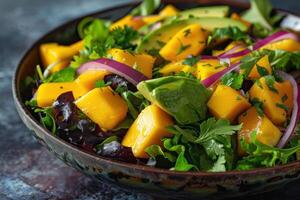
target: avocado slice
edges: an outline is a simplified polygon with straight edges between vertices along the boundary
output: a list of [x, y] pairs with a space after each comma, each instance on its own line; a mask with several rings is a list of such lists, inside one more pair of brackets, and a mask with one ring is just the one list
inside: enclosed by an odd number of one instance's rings
[[144, 37], [139, 44], [136, 50], [138, 53], [145, 52], [155, 49], [158, 50], [162, 48], [162, 44], [166, 43], [167, 42], [179, 31], [183, 28], [191, 24], [195, 24], [196, 23], [200, 24], [203, 28], [209, 31], [213, 31], [215, 28], [219, 28], [231, 26], [233, 27], [235, 26], [239, 28], [241, 30], [246, 32], [247, 28], [242, 22], [230, 18], [210, 17], [203, 17], [201, 18], [191, 18], [183, 20], [176, 20], [176, 19], [169, 23], [163, 25], [159, 28], [155, 30], [150, 32], [146, 35]]
[[194, 8], [182, 11], [179, 13], [179, 17], [180, 15], [182, 20], [182, 18], [186, 19], [192, 17], [200, 18], [201, 17], [225, 17], [228, 15], [229, 11], [229, 6], [211, 6], [209, 7], [202, 7]]

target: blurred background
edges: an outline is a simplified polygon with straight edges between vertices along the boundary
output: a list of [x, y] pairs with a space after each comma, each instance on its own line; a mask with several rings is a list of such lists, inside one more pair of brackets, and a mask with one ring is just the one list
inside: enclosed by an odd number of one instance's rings
[[[0, 23], [1, 27], [0, 36], [0, 199], [5, 200], [16, 199], [20, 200], [25, 199], [86, 199], [90, 200], [97, 199], [153, 199], [146, 195], [127, 192], [99, 183], [93, 181], [67, 166], [57, 159], [43, 147], [34, 140], [29, 133], [29, 131], [22, 123], [15, 110], [12, 98], [11, 87], [11, 78], [16, 67], [19, 61], [26, 50], [35, 41], [44, 34], [55, 27], [71, 19], [96, 11], [133, 1], [131, 0], [19, 0], [0, 0]], [[299, 199], [299, 192], [300, 181], [289, 185], [280, 190], [249, 198], [260, 199]], [[300, 14], [300, 5], [299, 0], [271, 0], [275, 8], [282, 8]]]

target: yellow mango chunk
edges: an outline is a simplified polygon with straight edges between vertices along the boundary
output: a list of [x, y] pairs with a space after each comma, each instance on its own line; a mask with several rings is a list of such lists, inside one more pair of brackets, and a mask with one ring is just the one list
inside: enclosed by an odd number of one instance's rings
[[208, 60], [200, 60], [197, 64], [197, 78], [203, 80], [215, 74], [216, 73], [221, 71], [226, 68], [225, 66], [221, 65], [219, 60], [215, 59], [216, 60], [210, 59], [206, 59]]
[[103, 80], [105, 75], [112, 74], [106, 70], [87, 70], [76, 78], [75, 82], [76, 82], [83, 87], [84, 87], [89, 91], [95, 88], [95, 84], [97, 80]]
[[40, 107], [46, 107], [51, 106], [58, 96], [66, 92], [72, 91], [73, 94], [75, 99], [76, 99], [82, 96], [88, 92], [89, 91], [75, 82], [61, 82], [59, 83], [44, 83], [39, 86], [37, 91], [36, 94], [37, 105]]
[[74, 102], [78, 108], [85, 114], [94, 122], [98, 124], [102, 129], [106, 130], [110, 130], [114, 128], [121, 122], [126, 118], [128, 108], [126, 102], [116, 93], [109, 87], [96, 88], [92, 90]]
[[238, 121], [239, 123], [243, 123], [242, 129], [239, 131], [238, 136], [238, 150], [240, 155], [245, 155], [245, 153], [242, 149], [241, 147], [240, 140], [244, 137], [245, 141], [249, 143], [251, 138], [251, 134], [255, 131], [256, 131], [256, 139], [260, 142], [264, 144], [272, 147], [276, 145], [279, 141], [282, 135], [282, 134], [278, 128], [264, 115], [265, 116], [260, 116], [257, 112], [255, 107], [252, 107], [249, 109], [241, 115], [239, 116]]
[[263, 68], [269, 73], [267, 74], [272, 74], [272, 70], [271, 66], [269, 62], [268, 55], [266, 55], [262, 57], [255, 65], [250, 72], [248, 76], [249, 78], [254, 79], [260, 78], [261, 76], [258, 71], [258, 69], [257, 71], [258, 66]]
[[173, 123], [172, 118], [165, 112], [155, 105], [150, 105], [143, 110], [138, 116], [137, 118], [131, 126], [125, 136], [122, 142], [122, 146], [131, 147], [133, 152], [134, 156], [138, 158], [147, 158], [149, 157], [144, 150], [148, 147], [155, 144], [162, 145], [161, 140], [162, 138], [170, 136], [170, 133], [165, 128]]
[[78, 54], [81, 49], [83, 49], [83, 41], [79, 41], [69, 46], [66, 46], [60, 45], [56, 43], [46, 43], [41, 45], [40, 48], [40, 54], [42, 62], [44, 67], [48, 67], [49, 65], [57, 63], [54, 67], [52, 67], [50, 71], [53, 73], [59, 71], [67, 66], [74, 55]]
[[[238, 41], [234, 41], [230, 43], [229, 42], [229, 46], [228, 44], [227, 46], [224, 50], [224, 52], [226, 52], [232, 49], [233, 48], [234, 48], [238, 45], [239, 47], [235, 49], [232, 53], [236, 53], [241, 51], [245, 49], [246, 47], [246, 45], [242, 42]], [[232, 63], [235, 63], [239, 61], [243, 58], [243, 56], [239, 56], [239, 57], [230, 58], [230, 62]]]
[[185, 72], [189, 72], [191, 73], [195, 71], [195, 68], [191, 66], [183, 64], [183, 61], [179, 61], [177, 62], [173, 62], [169, 63], [161, 68], [159, 71], [160, 73], [164, 75], [164, 76], [169, 75], [174, 73], [174, 74], [178, 73], [182, 71]]
[[262, 47], [261, 49], [278, 50], [283, 50], [291, 52], [296, 51], [300, 51], [300, 42], [296, 41], [292, 39], [285, 39], [283, 40], [282, 40], [268, 44]]
[[168, 5], [164, 7], [159, 13], [160, 16], [164, 16], [165, 17], [169, 16], [173, 16], [177, 14], [178, 14], [179, 10], [175, 7], [172, 5]]
[[155, 58], [147, 54], [133, 54], [121, 49], [113, 48], [108, 51], [108, 53], [112, 58], [114, 60], [132, 67], [133, 68], [138, 71], [145, 75], [146, 77], [151, 78], [152, 78], [152, 70], [155, 60]]
[[118, 27], [124, 28], [123, 27], [126, 25], [136, 30], [137, 30], [141, 27], [145, 25], [145, 23], [141, 17], [134, 17], [130, 15], [128, 15], [124, 17], [115, 22], [110, 26], [110, 30], [112, 30]]
[[218, 119], [220, 119], [220, 118], [229, 120], [230, 122], [234, 122], [237, 116], [250, 107], [251, 105], [246, 98], [242, 96], [239, 92], [228, 86], [222, 85], [218, 85], [208, 102], [207, 105], [211, 114]]
[[143, 21], [147, 24], [150, 24], [158, 21], [164, 18], [163, 16], [157, 15], [151, 15], [143, 17]]
[[279, 96], [281, 97], [281, 101], [286, 107], [287, 105], [288, 110], [288, 114], [290, 115], [292, 111], [294, 105], [292, 104], [294, 103], [293, 100], [294, 96], [293, 91], [293, 87], [290, 81], [286, 80], [280, 83], [275, 83], [276, 86], [274, 87], [278, 88], [279, 94]]
[[212, 56], [217, 56], [225, 52], [224, 50], [212, 50]]
[[258, 100], [263, 103], [263, 106], [264, 112], [272, 122], [276, 125], [283, 125], [287, 118], [287, 113], [284, 108], [282, 108], [283, 103], [282, 100], [282, 96], [279, 92], [280, 88], [277, 86], [281, 83], [274, 84], [273, 86], [276, 91], [271, 90], [267, 84], [264, 76], [257, 81], [255, 83], [251, 88], [249, 92], [251, 100]]
[[204, 49], [206, 45], [207, 34], [205, 30], [201, 28], [202, 27], [198, 24], [192, 24], [181, 30], [177, 33], [163, 46], [159, 52], [160, 55], [165, 59], [169, 61], [177, 61], [182, 60], [189, 56], [189, 55], [193, 55], [195, 56], [201, 53]]

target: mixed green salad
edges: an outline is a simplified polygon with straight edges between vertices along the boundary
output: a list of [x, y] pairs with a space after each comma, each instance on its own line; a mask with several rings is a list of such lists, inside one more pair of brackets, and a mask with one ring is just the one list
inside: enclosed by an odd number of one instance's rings
[[32, 98], [25, 103], [45, 127], [55, 135], [70, 143], [95, 154], [116, 160], [178, 171], [202, 171], [219, 172], [231, 170], [246, 170], [283, 164], [297, 160], [297, 153], [300, 152], [299, 127], [298, 123], [300, 98], [298, 84], [295, 76], [299, 77], [300, 61], [299, 33], [279, 25], [286, 16], [272, 12], [272, 7], [268, 0], [251, 0], [251, 8], [241, 13], [232, 12], [230, 7], [226, 5], [201, 7], [181, 10], [172, 5], [161, 5], [159, 0], [146, 0], [125, 16], [114, 22], [108, 20], [88, 17], [82, 20], [78, 25], [78, 34], [82, 40], [70, 45], [63, 45], [55, 43], [40, 44], [41, 65], [36, 66], [35, 76], [24, 79], [24, 83], [32, 92]]

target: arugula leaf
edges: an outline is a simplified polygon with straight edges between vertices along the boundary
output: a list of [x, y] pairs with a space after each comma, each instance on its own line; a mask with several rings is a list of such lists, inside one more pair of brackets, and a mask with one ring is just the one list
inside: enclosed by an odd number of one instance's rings
[[252, 44], [252, 40], [250, 36], [246, 33], [242, 31], [237, 27], [233, 27], [229, 26], [230, 27], [215, 28], [210, 36], [210, 42], [220, 39], [230, 39], [236, 41], [243, 41], [247, 44]]
[[226, 74], [221, 78], [221, 84], [226, 85], [232, 87], [232, 88], [237, 90], [241, 89], [244, 79], [244, 76], [241, 74], [235, 72], [231, 72]]
[[56, 124], [53, 114], [53, 109], [50, 107], [46, 107], [48, 108], [38, 108], [34, 110], [34, 112], [39, 114], [40, 116], [41, 122], [45, 128], [49, 129], [54, 134], [56, 134]]
[[146, 16], [153, 13], [160, 5], [160, 0], [144, 0], [141, 4], [131, 11], [131, 15], [136, 16]]
[[244, 157], [239, 161], [238, 162], [237, 169], [240, 170], [246, 170], [255, 168], [260, 167], [272, 167], [278, 164], [286, 164], [292, 157], [296, 152], [300, 150], [300, 144], [298, 143], [297, 145], [290, 148], [283, 149], [269, 146], [261, 143], [256, 139], [256, 132], [253, 132], [251, 135], [250, 143], [247, 143], [243, 138], [241, 141], [241, 146], [243, 150], [245, 150], [248, 154], [248, 156]]
[[163, 157], [171, 162], [175, 162], [176, 161], [176, 157], [169, 152], [164, 152], [160, 146], [158, 145], [152, 145], [148, 147], [145, 150], [145, 151], [150, 157], [155, 159], [158, 156], [163, 156]]
[[52, 74], [47, 78], [43, 80], [44, 83], [51, 82], [70, 82], [75, 80], [75, 78], [76, 72], [74, 68], [68, 67], [66, 68], [65, 68], [57, 72]]

